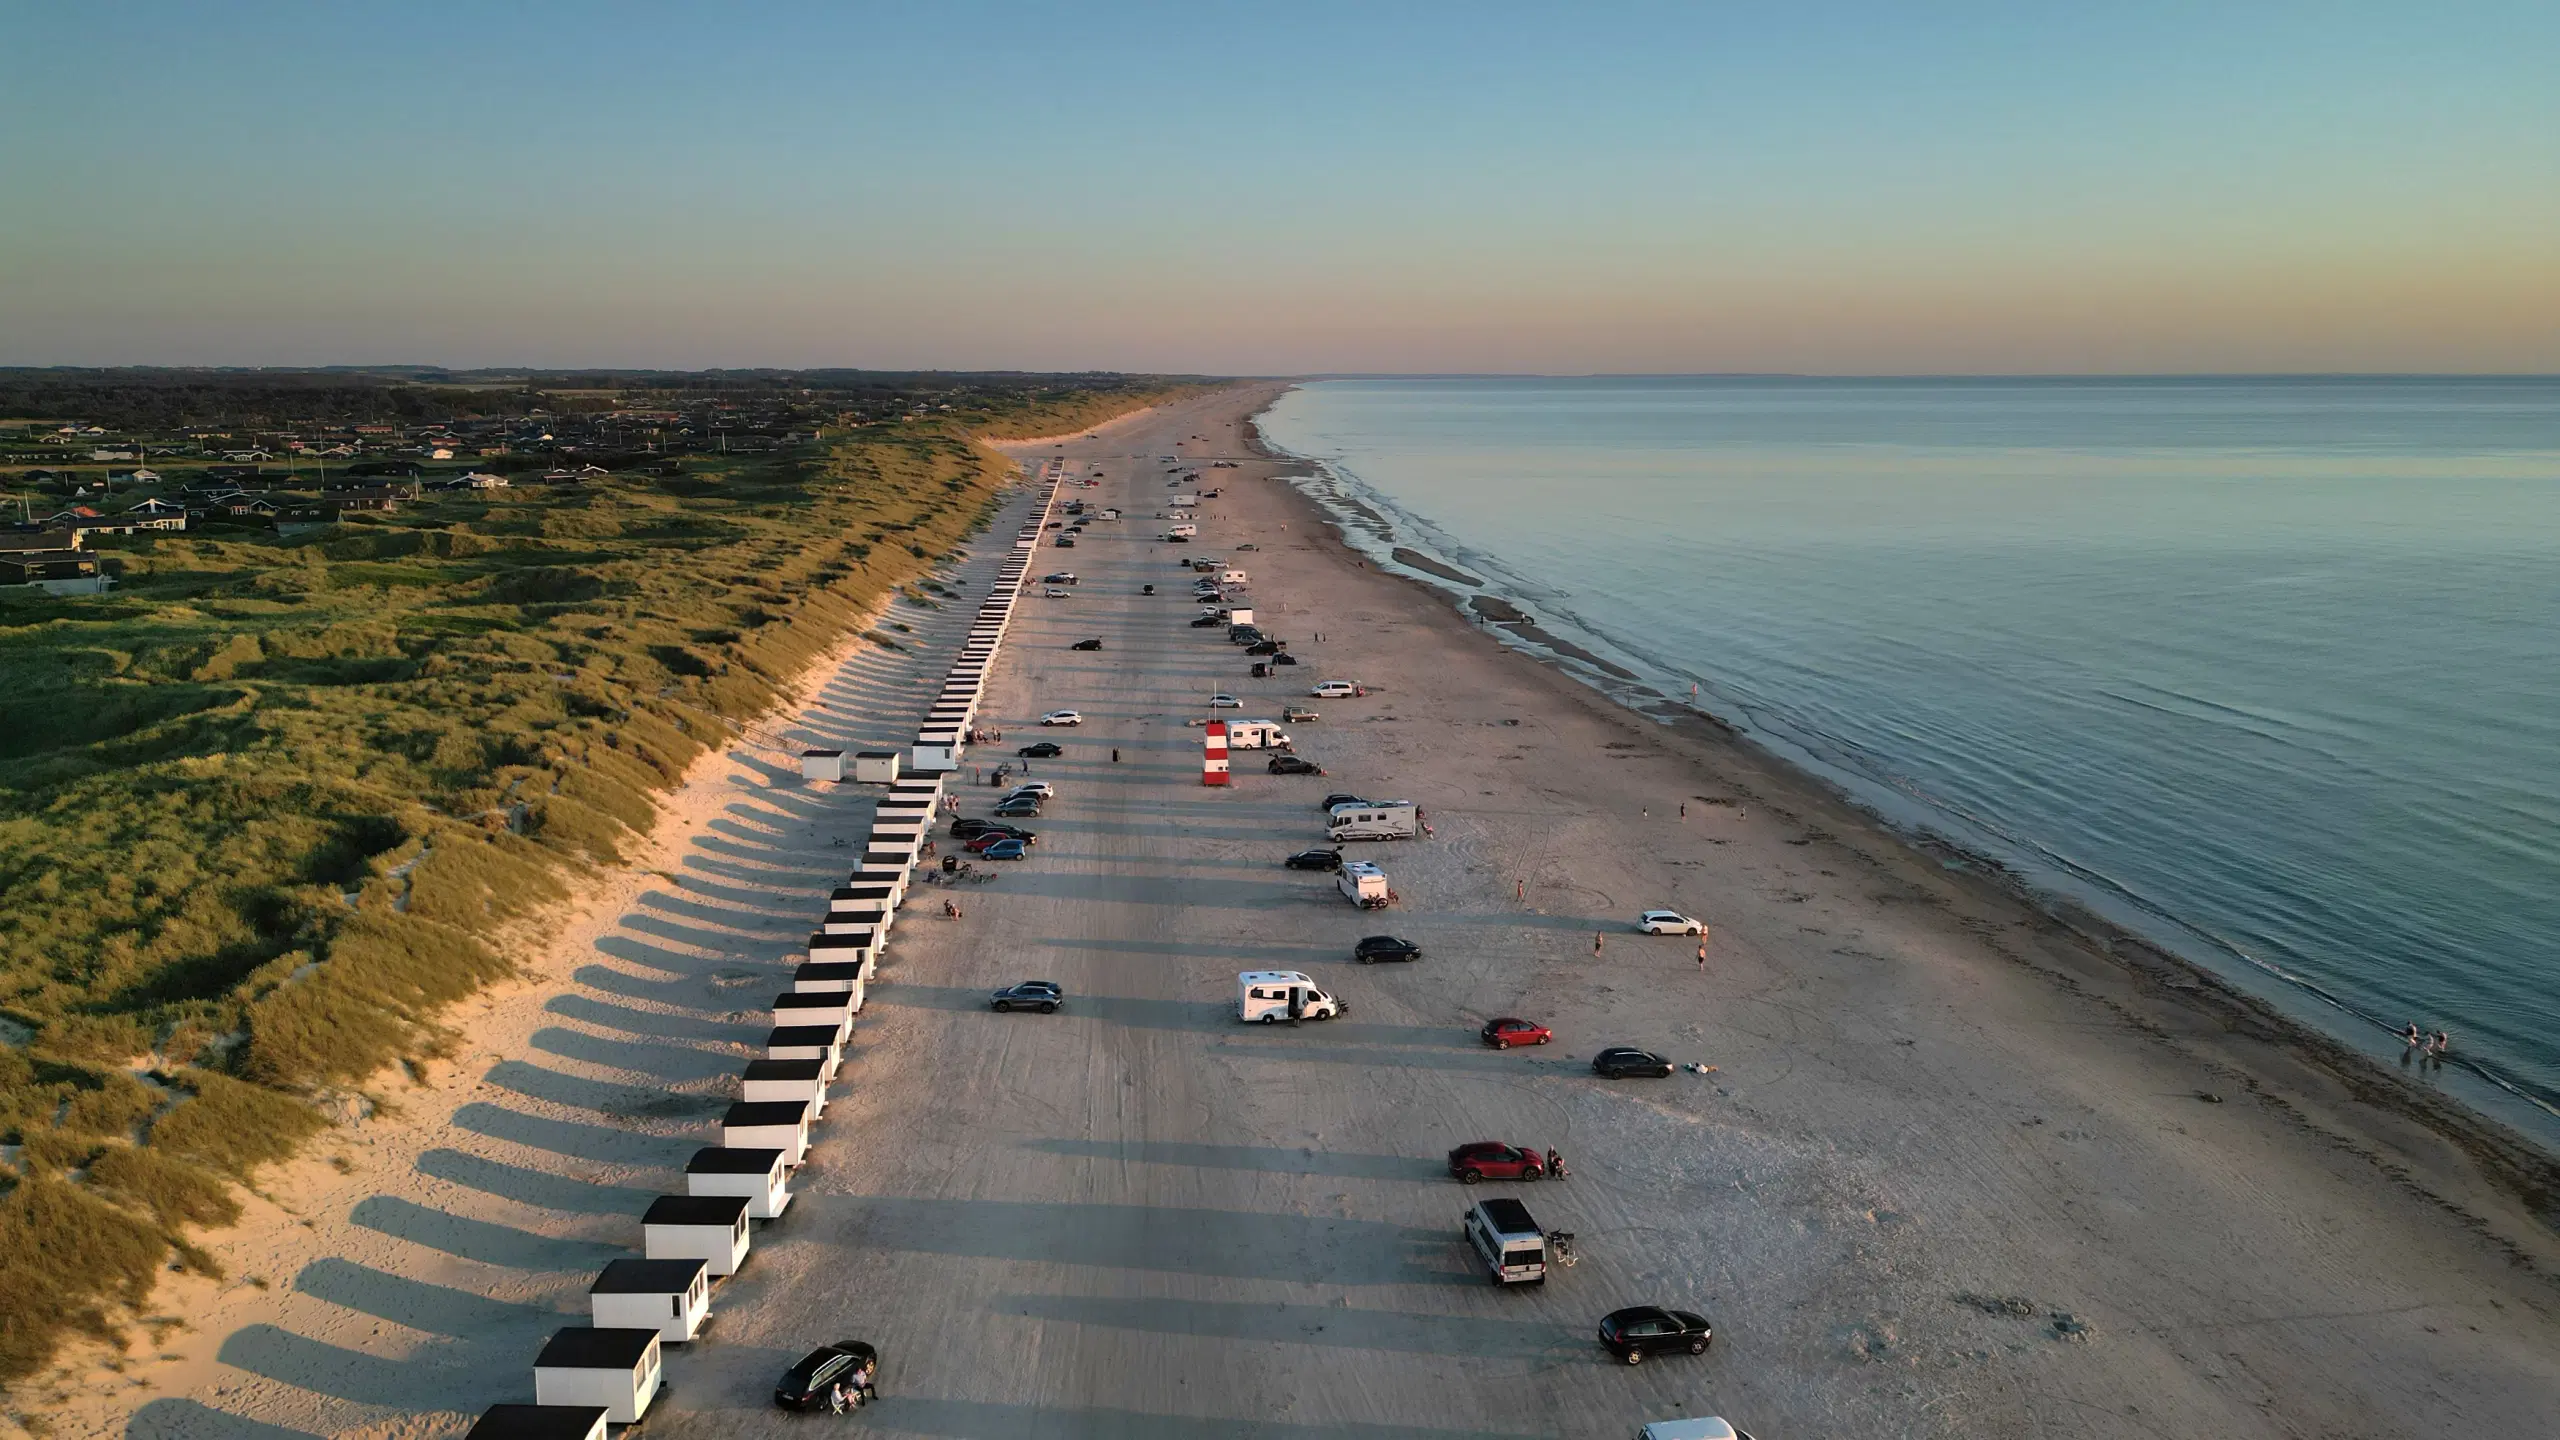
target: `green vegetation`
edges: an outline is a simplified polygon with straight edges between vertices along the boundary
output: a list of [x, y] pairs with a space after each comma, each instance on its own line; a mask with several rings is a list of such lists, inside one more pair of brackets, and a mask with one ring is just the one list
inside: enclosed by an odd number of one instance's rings
[[995, 409], [859, 426], [833, 444], [738, 460], [694, 456], [679, 473], [459, 494], [288, 535], [247, 529], [98, 539], [122, 570], [118, 589], [98, 597], [0, 599], [0, 1147], [0, 1383], [32, 1372], [67, 1330], [110, 1333], [118, 1306], [139, 1303], [174, 1245], [182, 1265], [210, 1267], [181, 1231], [235, 1217], [231, 1188], [323, 1126], [309, 1095], [440, 1053], [442, 1008], [511, 969], [506, 942], [589, 866], [620, 862], [674, 780], [897, 588], [917, 582], [979, 524], [1011, 467], [968, 438], [996, 421], [1014, 435], [1073, 429], [1140, 402], [1129, 394], [1058, 391]]

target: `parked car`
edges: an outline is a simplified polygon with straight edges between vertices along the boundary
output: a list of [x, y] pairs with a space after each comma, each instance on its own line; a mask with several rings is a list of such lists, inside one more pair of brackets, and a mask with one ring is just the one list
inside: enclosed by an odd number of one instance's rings
[[1023, 781], [1013, 787], [997, 803], [1004, 803], [1023, 796], [1036, 796], [1042, 799], [1051, 798], [1055, 795], [1055, 787], [1051, 782], [1039, 780]]
[[1519, 1147], [1496, 1141], [1477, 1141], [1456, 1147], [1448, 1153], [1449, 1174], [1463, 1183], [1472, 1185], [1486, 1179], [1536, 1181], [1545, 1176], [1545, 1162], [1542, 1152], [1533, 1147]]
[[1042, 715], [1040, 723], [1045, 726], [1080, 726], [1082, 722], [1081, 714], [1072, 710], [1055, 710]]
[[1376, 935], [1363, 938], [1356, 943], [1353, 959], [1364, 964], [1386, 961], [1410, 961], [1420, 958], [1422, 951], [1420, 945], [1392, 935]]
[[1755, 1440], [1750, 1432], [1739, 1429], [1721, 1417], [1698, 1417], [1649, 1422], [1637, 1432], [1636, 1440]]
[[1220, 617], [1214, 614], [1207, 614], [1196, 618], [1190, 622], [1190, 628], [1210, 628], [1220, 626], [1225, 623]]
[[1270, 663], [1276, 666], [1295, 666], [1300, 663], [1296, 657], [1284, 650], [1276, 653], [1270, 658]]
[[964, 848], [972, 853], [983, 854], [988, 847], [1007, 840], [1016, 840], [1020, 838], [996, 829], [990, 829], [973, 836], [964, 841]]
[[1044, 980], [1028, 980], [994, 991], [991, 997], [991, 1008], [999, 1012], [1009, 1012], [1017, 1008], [1036, 1009], [1043, 1013], [1056, 1013], [1063, 1003], [1063, 988], [1056, 982]]
[[1634, 1047], [1614, 1046], [1602, 1049], [1594, 1058], [1591, 1068], [1604, 1078], [1650, 1077], [1659, 1078], [1671, 1075], [1675, 1067], [1666, 1057]]
[[1552, 1034], [1547, 1026], [1516, 1017], [1499, 1017], [1487, 1022], [1479, 1033], [1485, 1043], [1496, 1049], [1506, 1049], [1516, 1045], [1543, 1045], [1550, 1042]]
[[1319, 803], [1319, 808], [1328, 811], [1340, 805], [1347, 804], [1367, 805], [1364, 797], [1349, 792], [1333, 792], [1325, 796]]
[[1704, 1354], [1712, 1343], [1712, 1327], [1706, 1318], [1694, 1313], [1646, 1305], [1619, 1309], [1602, 1318], [1598, 1331], [1600, 1343], [1628, 1365], [1638, 1364], [1649, 1355], [1676, 1352]]
[[1242, 552], [1257, 551], [1259, 547], [1255, 542], [1245, 542], [1239, 544], [1235, 547], [1237, 551]]
[[1243, 708], [1241, 700], [1229, 694], [1218, 693], [1212, 695], [1209, 700], [1209, 709]]
[[1056, 743], [1043, 741], [1022, 747], [1017, 751], [1018, 756], [1026, 758], [1054, 758], [1063, 754], [1063, 747]]
[[1286, 723], [1308, 723], [1320, 720], [1320, 712], [1295, 706], [1284, 708], [1282, 719]]
[[[1066, 598], [1070, 592], [1064, 587], [1058, 586], [1045, 586], [1043, 592], [1045, 598]], [[1069, 543], [1062, 540], [1060, 544]]]
[[1675, 911], [1657, 909], [1643, 912], [1636, 921], [1636, 928], [1642, 932], [1652, 934], [1684, 934], [1701, 935], [1706, 931], [1703, 922]]
[[1022, 840], [1007, 838], [995, 841], [979, 852], [982, 858], [992, 861], [1018, 861], [1025, 858], [1027, 847]]
[[1353, 696], [1360, 688], [1350, 681], [1323, 681], [1312, 688], [1310, 694], [1317, 698], [1345, 698]]
[[1104, 648], [1102, 640], [1098, 638], [1089, 638], [1073, 643], [1070, 648], [1076, 651], [1099, 651]]
[[1271, 640], [1264, 640], [1247, 647], [1245, 653], [1249, 656], [1269, 656], [1277, 653], [1281, 647], [1279, 642]]
[[1071, 586], [1079, 583], [1078, 577], [1074, 572], [1066, 571], [1061, 571], [1049, 574], [1043, 577], [1043, 583], [1048, 584]]
[[1283, 862], [1285, 867], [1295, 870], [1335, 871], [1341, 867], [1342, 856], [1340, 851], [1331, 849], [1310, 849], [1290, 855]]
[[1040, 818], [1042, 811], [1042, 802], [1035, 797], [1025, 797], [1018, 800], [1007, 801], [996, 806], [990, 813], [1000, 819], [1015, 819]]
[[877, 1366], [877, 1350], [864, 1342], [847, 1340], [818, 1348], [791, 1367], [777, 1384], [773, 1399], [780, 1409], [805, 1411], [825, 1409], [831, 1388], [865, 1365]]
[[981, 822], [983, 828], [978, 831], [978, 835], [991, 835], [998, 839], [1007, 838], [1020, 840], [1027, 846], [1036, 844], [1037, 832], [998, 821]]
[[1142, 585], [1141, 595], [1153, 596], [1156, 592], [1156, 587], [1151, 583]]
[[1279, 775], [1305, 775], [1322, 776], [1327, 773], [1318, 765], [1301, 757], [1284, 754], [1271, 757], [1267, 766], [1268, 773]]

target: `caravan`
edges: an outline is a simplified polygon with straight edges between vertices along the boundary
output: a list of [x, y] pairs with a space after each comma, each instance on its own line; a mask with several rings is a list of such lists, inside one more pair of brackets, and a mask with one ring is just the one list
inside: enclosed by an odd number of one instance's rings
[[1318, 988], [1305, 974], [1293, 971], [1251, 971], [1239, 973], [1238, 1017], [1241, 1022], [1269, 1024], [1334, 1018], [1346, 1012], [1347, 1005]]
[[1330, 808], [1328, 835], [1334, 841], [1357, 840], [1382, 840], [1414, 838], [1421, 833], [1418, 808], [1412, 802], [1399, 800], [1367, 801], [1348, 801]]
[[1347, 899], [1364, 909], [1384, 909], [1394, 898], [1382, 868], [1370, 862], [1344, 862], [1338, 873], [1338, 887]]

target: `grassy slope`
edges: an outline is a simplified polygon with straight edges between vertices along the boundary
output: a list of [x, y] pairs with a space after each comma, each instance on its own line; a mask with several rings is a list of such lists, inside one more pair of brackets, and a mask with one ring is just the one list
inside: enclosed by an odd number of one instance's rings
[[611, 863], [654, 816], [655, 798], [732, 721], [758, 713], [889, 590], [923, 573], [980, 520], [1007, 467], [965, 437], [1074, 430], [1143, 401], [1061, 394], [985, 412], [862, 430], [821, 454], [703, 467], [685, 476], [438, 500], [289, 539], [243, 531], [121, 541], [125, 583], [108, 597], [0, 602], [0, 1040], [0, 1143], [19, 1147], [0, 1171], [0, 1383], [34, 1370], [69, 1329], [110, 1333], [120, 1306], [139, 1303], [174, 1246], [183, 1265], [210, 1266], [184, 1232], [237, 1214], [230, 1187], [322, 1126], [309, 1094], [439, 1050], [438, 1011], [510, 968], [494, 941], [502, 926], [562, 897], [579, 866]]

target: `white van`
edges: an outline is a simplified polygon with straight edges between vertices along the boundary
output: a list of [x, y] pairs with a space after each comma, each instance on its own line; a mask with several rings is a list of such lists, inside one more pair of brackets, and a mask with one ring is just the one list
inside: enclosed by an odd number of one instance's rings
[[1269, 1024], [1306, 1019], [1317, 1020], [1334, 1018], [1346, 1012], [1347, 1006], [1316, 986], [1304, 973], [1291, 971], [1251, 971], [1239, 973], [1238, 1015], [1240, 1022]]
[[1477, 1203], [1462, 1216], [1462, 1232], [1494, 1284], [1543, 1283], [1547, 1275], [1545, 1233], [1519, 1200], [1508, 1198], [1496, 1198]]
[[1228, 722], [1228, 740], [1230, 750], [1277, 749], [1290, 748], [1293, 744], [1291, 737], [1275, 722], [1267, 720], [1236, 720]]
[[1390, 903], [1391, 895], [1385, 874], [1379, 866], [1368, 862], [1344, 862], [1338, 873], [1338, 888], [1347, 899], [1365, 909], [1382, 909]]
[[1636, 1440], [1753, 1440], [1749, 1433], [1740, 1430], [1718, 1417], [1656, 1421], [1642, 1426], [1636, 1434]]
[[1385, 840], [1414, 838], [1421, 833], [1417, 807], [1410, 801], [1388, 800], [1346, 802], [1336, 806], [1329, 812], [1328, 837], [1333, 840]]
[[1187, 508], [1197, 506], [1200, 502], [1200, 495], [1196, 493], [1178, 493], [1171, 496], [1168, 503], [1177, 508]]
[[1197, 525], [1186, 523], [1172, 525], [1167, 534], [1169, 538], [1186, 540], [1196, 537], [1198, 533]]
[[1249, 575], [1245, 570], [1232, 568], [1223, 571], [1220, 576], [1220, 583], [1224, 585], [1244, 585], [1249, 583]]

